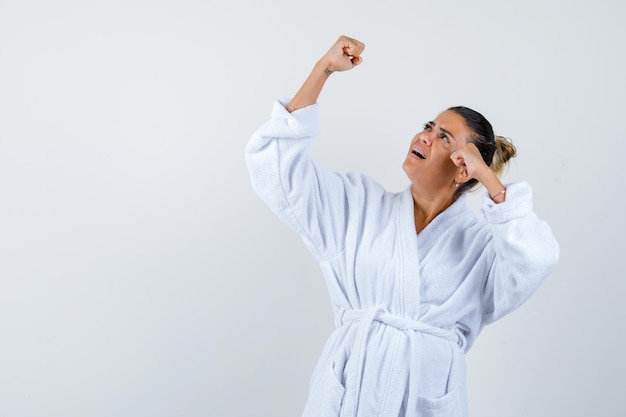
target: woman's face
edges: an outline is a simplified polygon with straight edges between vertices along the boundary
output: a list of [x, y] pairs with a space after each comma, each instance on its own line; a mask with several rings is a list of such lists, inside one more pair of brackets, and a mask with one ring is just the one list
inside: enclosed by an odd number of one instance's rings
[[462, 116], [452, 111], [446, 111], [438, 115], [436, 119], [425, 124], [423, 130], [415, 135], [411, 141], [408, 154], [403, 164], [403, 169], [414, 186], [425, 191], [435, 191], [448, 188], [454, 184], [456, 174], [458, 169], [450, 159], [450, 155], [455, 149], [459, 149], [466, 145], [469, 137], [469, 131]]

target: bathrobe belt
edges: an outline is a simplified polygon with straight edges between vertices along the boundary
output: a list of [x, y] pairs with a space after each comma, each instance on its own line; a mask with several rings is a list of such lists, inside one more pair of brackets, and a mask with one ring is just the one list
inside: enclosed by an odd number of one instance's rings
[[346, 395], [344, 399], [341, 416], [357, 416], [358, 401], [360, 394], [362, 382], [362, 376], [369, 332], [374, 321], [405, 331], [409, 337], [410, 349], [410, 361], [409, 394], [408, 398], [409, 404], [415, 404], [417, 383], [419, 376], [419, 351], [416, 333], [418, 332], [442, 338], [460, 346], [464, 344], [459, 335], [455, 332], [432, 326], [409, 318], [391, 314], [382, 306], [377, 306], [369, 309], [353, 310], [341, 309], [336, 318], [336, 325], [340, 327], [349, 323], [360, 322], [353, 346], [352, 355], [356, 355], [351, 361], [351, 368], [347, 370], [353, 383], [351, 387], [346, 386]]

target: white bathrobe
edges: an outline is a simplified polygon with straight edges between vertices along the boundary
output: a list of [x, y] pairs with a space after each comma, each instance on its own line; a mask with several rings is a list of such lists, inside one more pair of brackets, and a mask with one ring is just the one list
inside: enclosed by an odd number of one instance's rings
[[318, 110], [317, 103], [289, 114], [277, 100], [270, 120], [255, 132], [246, 149], [246, 157], [254, 189], [279, 217], [299, 234], [318, 261], [328, 287], [338, 326], [330, 336], [312, 376], [309, 396], [303, 415], [308, 417], [353, 416], [447, 416], [462, 417], [467, 415], [464, 356], [483, 327], [517, 308], [535, 291], [556, 265], [559, 249], [548, 225], [533, 213], [531, 189], [527, 183], [508, 184], [505, 203], [495, 204], [486, 195], [483, 204], [484, 220], [476, 218], [463, 195], [416, 235], [411, 187], [399, 193], [388, 192], [368, 177], [358, 174], [338, 174], [329, 171], [310, 158], [308, 148], [318, 132]]

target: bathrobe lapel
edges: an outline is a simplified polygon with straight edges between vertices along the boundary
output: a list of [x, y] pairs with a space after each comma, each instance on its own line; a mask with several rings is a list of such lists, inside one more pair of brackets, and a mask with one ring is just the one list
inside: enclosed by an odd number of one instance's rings
[[410, 185], [400, 196], [400, 203], [398, 209], [398, 219], [396, 223], [398, 228], [398, 235], [400, 239], [399, 268], [399, 272], [397, 276], [401, 281], [399, 287], [401, 291], [399, 303], [400, 313], [414, 319], [418, 319], [419, 315], [420, 293], [419, 294], [420, 280], [419, 255], [417, 243], [414, 215], [414, 204]]
[[459, 220], [467, 207], [466, 196], [462, 195], [449, 207], [432, 220], [420, 233], [416, 234], [415, 225], [413, 199], [410, 186], [401, 193], [397, 219], [398, 235], [400, 239], [400, 253], [398, 277], [401, 281], [402, 294], [400, 296], [400, 313], [415, 319], [419, 319], [420, 305], [420, 288], [422, 284], [421, 269], [420, 265], [426, 255], [432, 248], [436, 241], [449, 232], [454, 223]]

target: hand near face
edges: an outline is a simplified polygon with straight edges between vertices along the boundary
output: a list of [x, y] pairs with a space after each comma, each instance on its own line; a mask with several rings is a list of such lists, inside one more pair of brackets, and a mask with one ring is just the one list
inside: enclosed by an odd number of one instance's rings
[[492, 172], [483, 159], [477, 147], [472, 143], [468, 143], [468, 144], [454, 151], [450, 154], [450, 158], [457, 167], [463, 166], [466, 168], [468, 177], [477, 179], [480, 183], [483, 177], [488, 173], [492, 173]]
[[326, 62], [326, 67], [331, 71], [344, 71], [349, 70], [363, 62], [360, 56], [366, 46], [359, 41], [345, 36], [340, 36], [335, 43], [324, 56], [322, 60]]

